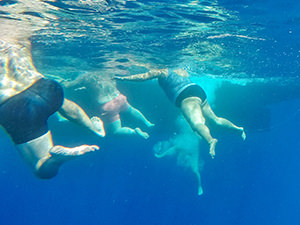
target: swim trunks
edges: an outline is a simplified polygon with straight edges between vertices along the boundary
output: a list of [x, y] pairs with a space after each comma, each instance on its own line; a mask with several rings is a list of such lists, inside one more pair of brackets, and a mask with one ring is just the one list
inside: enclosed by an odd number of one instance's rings
[[120, 117], [119, 113], [127, 110], [129, 106], [126, 96], [119, 94], [119, 95], [110, 101], [101, 105], [100, 111], [101, 113], [101, 118], [104, 123], [111, 123], [116, 121], [120, 119]]
[[39, 80], [22, 92], [10, 98], [0, 105], [0, 123], [11, 137], [15, 144], [22, 144], [41, 136], [49, 131], [47, 123], [47, 119], [61, 107], [64, 98], [62, 87], [55, 81], [47, 79], [39, 79]]
[[164, 91], [167, 96], [171, 102], [175, 103], [177, 98], [183, 90], [192, 85], [197, 85], [191, 81], [188, 77], [185, 77], [181, 76], [174, 72], [174, 70], [170, 69], [169, 68], [168, 75], [165, 77], [160, 77], [158, 78], [158, 82], [160, 86]]
[[195, 84], [195, 85], [190, 86], [185, 89], [180, 93], [175, 102], [175, 105], [178, 107], [180, 107], [183, 100], [189, 97], [198, 97], [202, 100], [202, 104], [200, 105], [204, 105], [207, 101], [207, 97], [206, 94], [203, 89], [199, 86]]
[[200, 86], [195, 83], [192, 82], [188, 77], [184, 77], [179, 75], [174, 72], [174, 70], [169, 70], [168, 76], [161, 78], [158, 79], [159, 84], [166, 94], [169, 99], [178, 107], [180, 107], [182, 101], [187, 98], [190, 97], [198, 97], [202, 100], [203, 104], [205, 102], [207, 97], [204, 91]]

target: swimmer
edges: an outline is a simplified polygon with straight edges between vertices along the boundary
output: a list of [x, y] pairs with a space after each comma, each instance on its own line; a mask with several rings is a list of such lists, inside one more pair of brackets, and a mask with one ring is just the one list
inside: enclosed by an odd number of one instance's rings
[[0, 124], [6, 131], [11, 138], [21, 156], [28, 164], [37, 177], [43, 179], [49, 179], [55, 176], [63, 163], [71, 159], [79, 157], [87, 153], [94, 152], [100, 148], [95, 145], [83, 145], [73, 148], [69, 148], [53, 144], [51, 132], [48, 127], [47, 120], [51, 115], [58, 111], [66, 118], [79, 124], [87, 128], [102, 137], [104, 133], [100, 126], [95, 126], [84, 111], [75, 103], [65, 98], [62, 87], [56, 81], [46, 78], [36, 70], [33, 64], [30, 49], [30, 42], [24, 39], [11, 41], [5, 40], [0, 40]]
[[241, 136], [244, 141], [246, 137], [243, 127], [238, 127], [228, 120], [224, 118], [218, 117], [215, 114], [208, 103], [206, 94], [200, 86], [190, 80], [188, 72], [183, 69], [164, 69], [156, 70], [151, 70], [145, 73], [127, 76], [115, 76], [114, 78], [119, 80], [134, 81], [142, 81], [154, 79], [157, 79], [159, 84], [171, 102], [173, 102], [176, 106], [180, 108], [182, 114], [192, 129], [209, 144], [209, 153], [213, 159], [215, 156], [215, 148], [218, 140], [212, 137], [209, 129], [207, 125], [208, 121], [220, 126], [228, 128], [237, 131]]
[[[63, 85], [68, 88], [72, 87], [76, 87], [76, 90], [86, 90], [95, 97], [96, 95], [95, 109], [99, 116], [103, 121], [106, 133], [108, 134], [124, 136], [138, 136], [148, 140], [149, 134], [143, 131], [138, 127], [134, 128], [126, 127], [122, 126], [120, 114], [125, 113], [143, 124], [148, 128], [150, 128], [154, 126], [139, 110], [135, 108], [127, 102], [127, 97], [120, 93], [121, 92], [117, 89], [115, 81], [109, 77], [101, 76], [87, 73], [80, 76], [72, 81], [67, 81], [63, 82]], [[78, 85], [82, 87], [77, 87]]]

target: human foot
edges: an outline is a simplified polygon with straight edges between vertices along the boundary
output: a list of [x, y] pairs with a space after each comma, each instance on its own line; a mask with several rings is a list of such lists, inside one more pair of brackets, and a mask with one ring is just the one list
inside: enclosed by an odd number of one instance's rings
[[148, 139], [149, 138], [149, 134], [145, 132], [144, 132], [139, 128], [135, 128], [135, 132], [140, 136], [144, 138], [144, 139]]
[[145, 123], [148, 128], [151, 128], [155, 126], [155, 124], [154, 124], [149, 121], [148, 121]]
[[55, 146], [50, 149], [49, 154], [56, 159], [66, 161], [70, 159], [72, 159], [76, 157], [81, 156], [87, 153], [97, 151], [95, 150], [99, 150], [99, 147], [95, 145], [83, 145], [76, 147], [72, 148], [68, 148], [63, 146]]
[[240, 128], [241, 134], [241, 136], [244, 141], [246, 138], [246, 134], [243, 127]]
[[209, 146], [210, 144], [210, 151], [209, 152], [213, 160], [215, 156], [215, 149], [216, 143], [219, 141], [216, 139], [212, 139], [214, 140], [210, 141]]
[[203, 191], [202, 186], [199, 186], [198, 189], [198, 194], [199, 196], [203, 194]]
[[84, 145], [73, 148], [69, 148], [61, 146], [55, 146], [51, 148], [47, 156], [39, 160], [35, 166], [35, 173], [39, 178], [44, 179], [49, 179], [54, 177], [58, 172], [60, 166], [65, 162], [85, 154], [99, 149], [99, 147], [95, 145]]
[[91, 118], [91, 120], [93, 124], [95, 129], [94, 130], [96, 134], [102, 137], [106, 136], [105, 135], [105, 132], [102, 120], [98, 117], [95, 116]]

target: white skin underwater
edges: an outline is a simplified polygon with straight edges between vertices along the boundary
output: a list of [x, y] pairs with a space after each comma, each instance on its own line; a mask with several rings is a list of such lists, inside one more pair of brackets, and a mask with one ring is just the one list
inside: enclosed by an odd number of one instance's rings
[[[117, 88], [115, 81], [110, 77], [96, 72], [94, 73], [86, 73], [79, 76], [75, 79], [70, 81], [63, 81], [63, 85], [67, 88], [71, 88], [75, 90], [86, 91], [88, 95], [92, 98], [96, 95], [96, 102], [95, 102], [97, 110], [92, 113], [101, 117], [110, 112], [105, 112], [100, 114], [99, 108], [107, 103], [112, 105], [109, 106], [117, 109], [119, 103], [113, 101], [119, 96], [123, 96]], [[122, 126], [122, 121], [120, 117], [114, 121], [104, 121], [104, 126], [107, 134], [122, 136], [137, 136], [148, 140], [149, 136], [148, 133], [143, 131], [139, 127], [133, 128], [126, 126]], [[127, 108], [125, 111], [121, 111], [120, 114], [127, 114], [131, 118], [149, 128], [154, 126], [141, 112], [126, 101]]]
[[[45, 77], [37, 71], [33, 64], [30, 50], [31, 48], [30, 42], [24, 38], [20, 41], [10, 38], [0, 39], [0, 105], [9, 99], [27, 89], [38, 80]], [[48, 131], [47, 133], [37, 138], [21, 144], [15, 145], [19, 153], [31, 168], [33, 172], [37, 177], [46, 179], [54, 177], [56, 175], [61, 164], [69, 160], [99, 149], [99, 147], [95, 145], [83, 145], [72, 148], [68, 148], [60, 145], [54, 146], [52, 140], [51, 131]], [[69, 120], [74, 122], [90, 130], [100, 136], [105, 136], [102, 125], [100, 118], [94, 124], [80, 106], [75, 103], [65, 98], [59, 111], [62, 115]], [[98, 127], [94, 125], [98, 123]]]
[[[224, 118], [218, 117], [215, 115], [207, 101], [203, 102], [199, 97], [187, 97], [182, 101], [180, 106], [180, 110], [185, 119], [193, 130], [209, 144], [209, 152], [212, 158], [216, 157], [215, 156], [215, 148], [218, 140], [212, 137], [209, 129], [207, 125], [208, 121], [213, 123], [219, 126], [225, 127], [232, 130], [238, 131], [241, 135], [242, 139], [245, 140], [246, 136], [245, 132], [243, 127], [238, 127], [228, 120]], [[115, 76], [114, 78], [119, 80], [132, 81], [143, 81], [155, 79], [163, 78], [167, 77], [169, 73], [169, 69], [155, 69], [148, 72], [139, 74], [124, 76]], [[173, 71], [178, 75], [184, 77], [188, 77], [189, 75], [187, 71], [182, 69], [178, 69]]]

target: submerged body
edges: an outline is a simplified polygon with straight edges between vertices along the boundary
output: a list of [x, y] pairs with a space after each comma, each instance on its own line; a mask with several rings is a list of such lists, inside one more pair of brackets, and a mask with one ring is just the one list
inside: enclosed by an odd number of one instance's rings
[[182, 114], [192, 129], [209, 144], [211, 157], [215, 158], [215, 147], [218, 140], [212, 137], [207, 122], [212, 122], [216, 124], [239, 132], [244, 140], [246, 137], [243, 127], [238, 127], [228, 120], [224, 118], [218, 117], [215, 115], [207, 101], [205, 91], [197, 84], [192, 82], [189, 78], [189, 74], [183, 69], [164, 69], [162, 70], [151, 70], [146, 73], [127, 76], [115, 76], [115, 79], [133, 81], [142, 81], [154, 79], [157, 79], [159, 84], [169, 99], [171, 101], [179, 108]]
[[47, 120], [49, 116], [58, 111], [66, 118], [79, 124], [87, 128], [101, 136], [101, 127], [96, 127], [83, 110], [76, 103], [64, 98], [62, 87], [57, 82], [47, 79], [36, 70], [32, 62], [30, 42], [24, 37], [19, 41], [11, 38], [0, 39], [0, 118], [0, 125], [7, 131], [23, 159], [28, 163], [34, 173], [40, 178], [53, 178], [57, 173], [61, 164], [70, 159], [98, 149], [100, 147], [93, 145], [84, 145], [73, 148], [69, 148], [61, 146], [54, 146], [52, 140], [51, 132], [48, 128], [47, 124]]
[[145, 125], [146, 127], [150, 127], [154, 126], [139, 110], [135, 108], [127, 101], [127, 97], [120, 93], [116, 86], [115, 82], [110, 78], [101, 77], [94, 74], [83, 74], [76, 79], [72, 81], [67, 81], [63, 84], [68, 88], [80, 86], [79, 90], [84, 86], [83, 90], [87, 90], [89, 96], [92, 95], [92, 98], [96, 99], [94, 108], [95, 108], [94, 114], [99, 116], [103, 121], [106, 133], [114, 135], [131, 136], [139, 136], [145, 139], [149, 137], [148, 133], [142, 131], [139, 127], [133, 128], [122, 126], [120, 114], [125, 113], [131, 117]]

